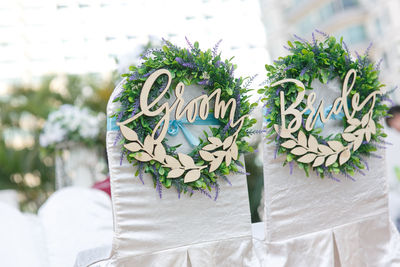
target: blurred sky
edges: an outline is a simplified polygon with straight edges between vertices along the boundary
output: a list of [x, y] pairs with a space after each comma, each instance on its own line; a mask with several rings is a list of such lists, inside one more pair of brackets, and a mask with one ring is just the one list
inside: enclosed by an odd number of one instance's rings
[[[177, 0], [166, 1], [158, 0], [136, 0], [132, 1], [118, 0], [2, 0], [0, 4], [0, 93], [9, 83], [30, 83], [39, 81], [42, 75], [50, 73], [106, 73], [118, 68], [120, 72], [126, 71], [128, 66], [137, 58], [143, 47], [149, 41], [159, 43], [162, 37], [182, 46], [186, 46], [185, 35], [191, 42], [199, 41], [201, 49], [212, 48], [219, 40], [223, 40], [220, 46], [224, 58], [235, 56], [234, 63], [238, 64], [237, 75], [249, 76], [263, 72], [265, 64], [269, 59], [266, 47], [266, 34], [262, 23], [259, 0], [193, 0], [189, 1]], [[115, 64], [114, 58], [118, 58], [119, 64]]]

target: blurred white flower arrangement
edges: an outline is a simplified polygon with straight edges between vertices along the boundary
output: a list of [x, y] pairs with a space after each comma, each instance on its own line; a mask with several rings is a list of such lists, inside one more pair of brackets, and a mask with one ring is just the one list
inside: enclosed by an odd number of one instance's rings
[[66, 104], [61, 106], [58, 110], [51, 112], [48, 117], [41, 134], [39, 138], [40, 145], [43, 147], [51, 147], [66, 144], [71, 142], [76, 143], [81, 142], [89, 145], [97, 143], [95, 142], [101, 132], [105, 119], [105, 115], [102, 113], [95, 114], [87, 108], [82, 108], [72, 105]]

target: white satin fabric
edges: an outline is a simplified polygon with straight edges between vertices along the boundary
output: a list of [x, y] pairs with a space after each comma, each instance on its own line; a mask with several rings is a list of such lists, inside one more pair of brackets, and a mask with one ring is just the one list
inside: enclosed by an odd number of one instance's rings
[[[256, 266], [252, 250], [252, 244], [251, 223], [246, 179], [245, 175], [229, 175], [232, 187], [220, 179], [220, 190], [217, 202], [197, 192], [192, 197], [182, 194], [179, 200], [177, 190], [163, 188], [161, 200], [153, 184], [152, 176], [143, 174], [144, 185], [135, 175], [136, 169], [124, 159], [120, 165], [121, 149], [120, 145], [113, 146], [118, 131], [108, 131], [107, 136], [107, 148], [110, 172], [114, 219], [114, 236], [111, 255], [108, 260], [97, 263], [91, 266], [161, 266], [165, 267], [188, 266]], [[107, 116], [113, 114], [118, 106], [110, 100], [107, 110]], [[110, 99], [114, 98], [121, 89], [121, 83], [114, 91]], [[185, 146], [185, 141], [181, 139]]]
[[347, 266], [400, 266], [400, 242], [398, 233], [388, 217], [387, 186], [384, 159], [372, 159], [368, 161], [370, 170], [363, 177], [360, 173], [354, 174], [355, 181], [336, 175], [342, 181], [338, 182], [326, 177], [322, 179], [317, 177], [315, 173], [310, 173], [310, 177], [306, 177], [304, 171], [294, 166], [292, 175], [289, 166], [282, 167], [283, 157], [274, 158], [275, 144], [264, 145], [265, 211], [264, 238], [255, 236], [254, 247], [262, 266]]

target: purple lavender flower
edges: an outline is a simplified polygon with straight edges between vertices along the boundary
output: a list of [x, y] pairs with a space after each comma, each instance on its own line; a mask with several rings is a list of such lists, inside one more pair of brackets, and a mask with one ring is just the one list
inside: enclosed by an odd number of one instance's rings
[[151, 75], [151, 74], [155, 72], [154, 68], [153, 70], [152, 70], [149, 72], [143, 75], [142, 77], [147, 77]]
[[218, 184], [216, 182], [215, 187], [215, 194], [214, 201], [216, 201], [219, 195], [220, 188]]
[[233, 76], [234, 71], [234, 67], [232, 64], [229, 74], [232, 78]]
[[252, 83], [254, 80], [258, 75], [259, 74], [256, 74], [254, 75], [248, 79], [248, 80], [244, 86], [242, 87], [247, 88], [252, 84]]
[[283, 71], [285, 72], [290, 69], [291, 69], [296, 65], [292, 64], [289, 64], [286, 68], [285, 67]]
[[366, 56], [368, 56], [371, 48], [372, 48], [373, 43], [371, 41], [370, 43], [366, 50], [364, 54]]
[[159, 179], [159, 175], [157, 170], [155, 166], [153, 164], [152, 168], [153, 167], [154, 174], [156, 177], [156, 189], [159, 194], [160, 200], [162, 197], [162, 186]]
[[360, 157], [361, 158], [359, 158], [361, 162], [365, 165], [367, 170], [369, 171], [369, 166], [367, 161]]
[[309, 43], [304, 39], [295, 34], [294, 33], [294, 37], [300, 41], [301, 42], [305, 44]]
[[222, 130], [220, 135], [223, 137], [228, 130], [230, 126], [231, 120], [229, 120], [227, 124], [226, 124]]
[[326, 33], [317, 29], [315, 29], [315, 31], [324, 37], [327, 38], [330, 36]]
[[212, 196], [205, 190], [201, 188], [199, 188], [198, 191], [203, 194], [207, 196], [208, 198], [212, 199]]
[[220, 39], [215, 45], [212, 51], [213, 57], [214, 59], [217, 55], [219, 46], [222, 41], [222, 39]]
[[289, 162], [290, 171], [290, 175], [294, 174], [293, 173], [293, 166], [294, 164], [292, 160], [291, 162]]
[[192, 51], [195, 49], [194, 47], [187, 37], [185, 35], [185, 39], [188, 45]]
[[120, 166], [122, 166], [123, 157], [125, 153], [125, 151], [121, 151], [120, 158]]
[[378, 62], [375, 67], [375, 70], [378, 71], [380, 70], [381, 63], [383, 62], [383, 58], [381, 58]]
[[119, 122], [120, 121], [122, 117], [124, 112], [122, 111], [120, 111], [117, 117], [116, 121]]
[[215, 63], [215, 67], [217, 67], [217, 68], [223, 63], [219, 60]]
[[116, 146], [117, 142], [121, 139], [122, 135], [121, 131], [119, 131], [114, 141], [113, 146]]
[[198, 84], [201, 85], [208, 85], [209, 84], [209, 80], [207, 79], [201, 81], [199, 81]]
[[232, 186], [232, 184], [229, 180], [225, 175], [220, 176], [231, 186]]
[[139, 178], [141, 181], [144, 186], [143, 175], [143, 164], [144, 166], [143, 162], [140, 162], [139, 165]]
[[300, 76], [303, 76], [309, 68], [307, 66], [303, 68], [300, 74]]
[[135, 80], [138, 78], [139, 74], [137, 71], [133, 73], [129, 78], [130, 81]]
[[315, 48], [317, 45], [317, 43], [314, 32], [312, 32], [312, 41]]

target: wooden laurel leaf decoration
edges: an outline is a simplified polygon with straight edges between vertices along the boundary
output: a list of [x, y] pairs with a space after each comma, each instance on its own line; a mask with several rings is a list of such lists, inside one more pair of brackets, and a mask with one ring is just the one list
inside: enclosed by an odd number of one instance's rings
[[[364, 140], [368, 142], [372, 139], [372, 134], [376, 134], [376, 125], [372, 117], [372, 113], [375, 103], [376, 96], [383, 93], [379, 90], [373, 91], [360, 102], [360, 97], [359, 93], [349, 94], [353, 88], [357, 75], [356, 70], [352, 69], [346, 74], [343, 85], [341, 96], [334, 100], [331, 111], [328, 115], [324, 114], [323, 99], [320, 103], [317, 110], [314, 109], [313, 102], [308, 100], [315, 98], [315, 93], [311, 93], [308, 97], [307, 105], [299, 110], [295, 109], [302, 103], [305, 96], [304, 90], [299, 92], [294, 102], [289, 105], [285, 105], [285, 95], [281, 90], [280, 95], [280, 104], [281, 125], [276, 124], [273, 126], [276, 133], [282, 138], [286, 140], [280, 145], [289, 150], [291, 154], [299, 156], [298, 161], [304, 163], [310, 163], [314, 167], [323, 165], [328, 166], [334, 164], [337, 160], [341, 166], [351, 158], [351, 153], [355, 151], [362, 145]], [[312, 134], [306, 135], [301, 129], [302, 124], [306, 131], [311, 131], [316, 123], [316, 118], [319, 116], [322, 123], [325, 123], [333, 113], [337, 114], [342, 111], [344, 113], [347, 126], [341, 134], [342, 140], [348, 144], [335, 140], [331, 140], [324, 144], [319, 144], [317, 139]], [[302, 88], [306, 88], [301, 81], [293, 79], [284, 79], [273, 84], [272, 86], [279, 85], [285, 83], [293, 83]], [[362, 110], [370, 101], [371, 103], [368, 112], [362, 115], [361, 120], [355, 118], [356, 112]], [[310, 111], [304, 125], [301, 123], [303, 119], [304, 110]], [[351, 96], [352, 112], [350, 112], [347, 105], [349, 96]], [[290, 116], [291, 121], [286, 121], [286, 116]], [[291, 134], [297, 132], [297, 139]]]
[[138, 141], [138, 137], [135, 131], [131, 130], [131, 129], [124, 125], [121, 125], [120, 128], [122, 134], [127, 140], [132, 141]]
[[130, 151], [135, 152], [140, 151], [138, 150], [142, 149], [142, 147], [139, 143], [135, 142], [130, 142], [132, 143], [125, 144], [124, 147]]
[[176, 168], [178, 169], [173, 169], [170, 171], [169, 172], [167, 176], [167, 178], [178, 178], [184, 174], [185, 170], [181, 168]]
[[[204, 94], [192, 99], [186, 104], [184, 94], [185, 85], [181, 82], [177, 83], [175, 90], [170, 87], [172, 83], [172, 76], [170, 71], [166, 69], [158, 69], [151, 74], [146, 80], [141, 88], [139, 101], [140, 105], [140, 111], [130, 118], [122, 122], [117, 123], [120, 127], [122, 135], [131, 143], [125, 145], [126, 149], [135, 153], [134, 158], [140, 161], [146, 162], [152, 160], [159, 162], [164, 167], [171, 168], [167, 177], [172, 178], [184, 175], [184, 183], [191, 182], [199, 179], [201, 170], [207, 167], [207, 165], [197, 166], [192, 158], [185, 154], [178, 153], [178, 159], [166, 154], [166, 150], [162, 144], [168, 129], [168, 124], [163, 122], [171, 121], [170, 114], [176, 114], [174, 119], [178, 120], [185, 116], [188, 122], [193, 122], [197, 116], [205, 120], [209, 115], [209, 108], [213, 109], [214, 119], [229, 119], [230, 125], [236, 131], [223, 141], [217, 137], [208, 137], [209, 144], [205, 145], [199, 152], [200, 157], [209, 163], [208, 167], [210, 172], [214, 171], [220, 166], [224, 159], [227, 165], [238, 158], [238, 148], [235, 142], [238, 135], [248, 115], [237, 117], [236, 111], [238, 103], [234, 97], [227, 100], [221, 98], [223, 91], [219, 88], [215, 89], [208, 95]], [[137, 133], [126, 126], [129, 123], [141, 117], [141, 116], [152, 117], [160, 117], [160, 121], [156, 125], [151, 136], [146, 135], [142, 144], [139, 140]], [[150, 91], [157, 79], [162, 75], [167, 78], [167, 83], [163, 90], [159, 92], [155, 99], [149, 100]], [[174, 103], [158, 103], [164, 98], [169, 91], [174, 92], [175, 96]], [[157, 130], [158, 132], [158, 138], [154, 137]]]
[[200, 150], [199, 153], [202, 159], [204, 159], [206, 161], [213, 161], [215, 158], [212, 153], [209, 152], [204, 150]]
[[298, 144], [293, 140], [288, 140], [281, 144], [282, 147], [290, 149], [296, 146]]
[[326, 159], [325, 166], [327, 166], [327, 167], [331, 165], [336, 162], [338, 156], [337, 154], [333, 154], [331, 155]]
[[195, 168], [196, 168], [196, 167], [195, 163], [193, 159], [187, 155], [182, 153], [178, 153], [178, 156], [179, 160], [184, 167], [188, 169]]
[[200, 174], [200, 170], [196, 169], [188, 171], [184, 178], [184, 182], [187, 183], [195, 181], [200, 178], [201, 172]]

